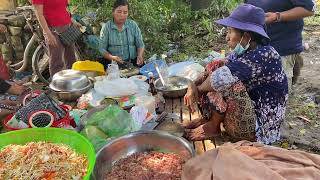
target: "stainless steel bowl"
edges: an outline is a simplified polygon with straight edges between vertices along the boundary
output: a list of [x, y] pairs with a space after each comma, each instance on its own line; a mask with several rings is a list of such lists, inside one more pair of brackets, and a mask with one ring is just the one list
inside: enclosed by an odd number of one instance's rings
[[88, 86], [82, 89], [76, 90], [70, 92], [66, 91], [57, 91], [53, 89], [52, 89], [57, 96], [59, 100], [68, 101], [74, 101], [76, 100], [91, 89], [92, 88], [92, 84], [90, 83]]
[[74, 92], [78, 92], [86, 88], [90, 85], [90, 83], [89, 79], [85, 73], [78, 71], [70, 69], [66, 69], [68, 70], [63, 70], [55, 74], [54, 75], [50, 84], [50, 88], [56, 91]]
[[133, 153], [142, 152], [152, 151], [169, 152], [175, 153], [186, 160], [187, 160], [195, 156], [195, 152], [192, 146], [189, 142], [184, 139], [170, 134], [162, 131], [139, 131], [121, 137], [113, 140], [103, 147], [97, 154], [95, 167], [92, 175], [94, 179], [98, 180], [102, 180], [105, 173], [111, 170], [113, 164], [117, 161], [128, 156], [132, 155]]
[[[157, 91], [162, 92], [164, 97], [175, 98], [183, 97], [186, 93], [187, 92], [188, 84], [190, 80], [186, 78], [177, 76], [171, 76], [167, 78], [166, 77], [165, 82], [168, 87], [164, 87], [160, 79], [157, 79], [155, 82], [155, 87]], [[173, 86], [181, 87], [177, 89], [170, 89], [170, 87], [175, 87]]]
[[88, 76], [90, 78], [94, 78], [99, 75], [98, 74], [98, 73], [93, 71], [81, 71]]

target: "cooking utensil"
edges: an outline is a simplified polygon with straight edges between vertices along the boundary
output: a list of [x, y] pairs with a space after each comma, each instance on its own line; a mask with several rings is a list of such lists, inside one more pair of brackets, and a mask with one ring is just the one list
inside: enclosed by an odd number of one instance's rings
[[[155, 82], [155, 88], [158, 90], [156, 91], [162, 92], [164, 97], [173, 98], [183, 97], [186, 93], [187, 92], [188, 84], [190, 80], [186, 78], [177, 76], [171, 76], [167, 78], [166, 86], [163, 86], [163, 85], [160, 79], [157, 79]], [[173, 87], [173, 89], [169, 89], [172, 87]]]
[[158, 74], [163, 86], [165, 87], [166, 85], [164, 80], [160, 72], [160, 70], [157, 64], [155, 63], [154, 62], [155, 68]]
[[96, 158], [96, 162], [93, 174], [92, 173], [93, 179], [100, 180], [104, 179], [104, 174], [110, 170], [115, 162], [121, 159], [131, 155], [138, 152], [158, 151], [159, 152], [168, 152], [175, 153], [185, 160], [187, 160], [195, 156], [195, 152], [191, 144], [183, 138], [175, 136], [165, 132], [159, 131], [137, 131], [129, 134], [118, 138], [113, 140], [103, 147], [97, 154]]
[[52, 81], [49, 86], [49, 87], [55, 91], [59, 91], [70, 92], [78, 91], [88, 87], [90, 85], [90, 81], [86, 74], [82, 72], [70, 69], [66, 69], [68, 70], [63, 70], [57, 73], [53, 76]]
[[142, 125], [141, 130], [153, 130], [157, 127], [164, 121], [165, 121], [166, 118], [168, 114], [167, 112], [162, 112], [161, 114], [157, 116], [156, 120], [151, 120], [148, 122]]
[[66, 101], [74, 101], [76, 100], [91, 89], [93, 85], [90, 83], [88, 86], [81, 89], [70, 91], [59, 91], [52, 89], [50, 89], [54, 91], [53, 92], [57, 95], [58, 99]]

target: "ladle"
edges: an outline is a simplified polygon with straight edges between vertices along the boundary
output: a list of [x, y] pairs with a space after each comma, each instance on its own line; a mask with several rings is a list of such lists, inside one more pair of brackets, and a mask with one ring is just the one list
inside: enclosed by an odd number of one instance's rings
[[163, 86], [164, 88], [166, 86], [165, 82], [160, 72], [160, 70], [158, 64], [154, 63], [155, 67], [160, 79]]

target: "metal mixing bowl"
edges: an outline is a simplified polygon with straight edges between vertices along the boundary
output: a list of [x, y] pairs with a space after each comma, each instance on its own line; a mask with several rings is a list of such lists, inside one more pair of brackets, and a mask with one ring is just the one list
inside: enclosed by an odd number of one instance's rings
[[[186, 93], [187, 92], [188, 84], [190, 80], [186, 78], [177, 76], [171, 76], [165, 79], [166, 86], [168, 86], [169, 88], [164, 88], [160, 79], [157, 79], [155, 82], [155, 87], [157, 91], [162, 92], [164, 97], [175, 98], [183, 97]], [[173, 86], [181, 87], [177, 89], [170, 89], [170, 86], [171, 87], [175, 87]]]
[[90, 85], [90, 81], [86, 74], [82, 72], [70, 69], [66, 69], [68, 70], [63, 70], [55, 74], [54, 75], [51, 82], [50, 87], [52, 89], [55, 91], [74, 92], [78, 92], [86, 88]]
[[53, 89], [52, 89], [53, 91], [57, 96], [59, 100], [68, 101], [74, 101], [76, 100], [91, 89], [92, 88], [92, 84], [90, 83], [87, 87], [77, 90], [75, 90], [70, 92], [66, 91], [56, 91]]
[[189, 142], [184, 139], [170, 134], [162, 131], [139, 131], [121, 137], [113, 140], [106, 145], [97, 153], [95, 166], [94, 171], [92, 175], [94, 179], [98, 180], [102, 180], [105, 173], [111, 170], [113, 164], [117, 161], [128, 156], [132, 155], [133, 153], [142, 152], [154, 151], [175, 153], [185, 160], [187, 160], [195, 156], [195, 152], [192, 146]]

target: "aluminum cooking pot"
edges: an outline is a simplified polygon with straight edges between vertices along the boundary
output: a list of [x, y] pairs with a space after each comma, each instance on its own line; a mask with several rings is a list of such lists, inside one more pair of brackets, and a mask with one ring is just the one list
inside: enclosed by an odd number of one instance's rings
[[59, 100], [66, 101], [74, 101], [76, 100], [91, 89], [93, 85], [90, 83], [88, 86], [82, 89], [76, 90], [70, 92], [66, 91], [57, 91], [53, 90], [53, 91], [57, 96]]
[[89, 86], [91, 83], [89, 79], [85, 73], [79, 71], [68, 69], [67, 70], [63, 70], [55, 74], [54, 75], [51, 82], [49, 86], [52, 90], [56, 91], [71, 92], [77, 92], [80, 90], [82, 90]]

